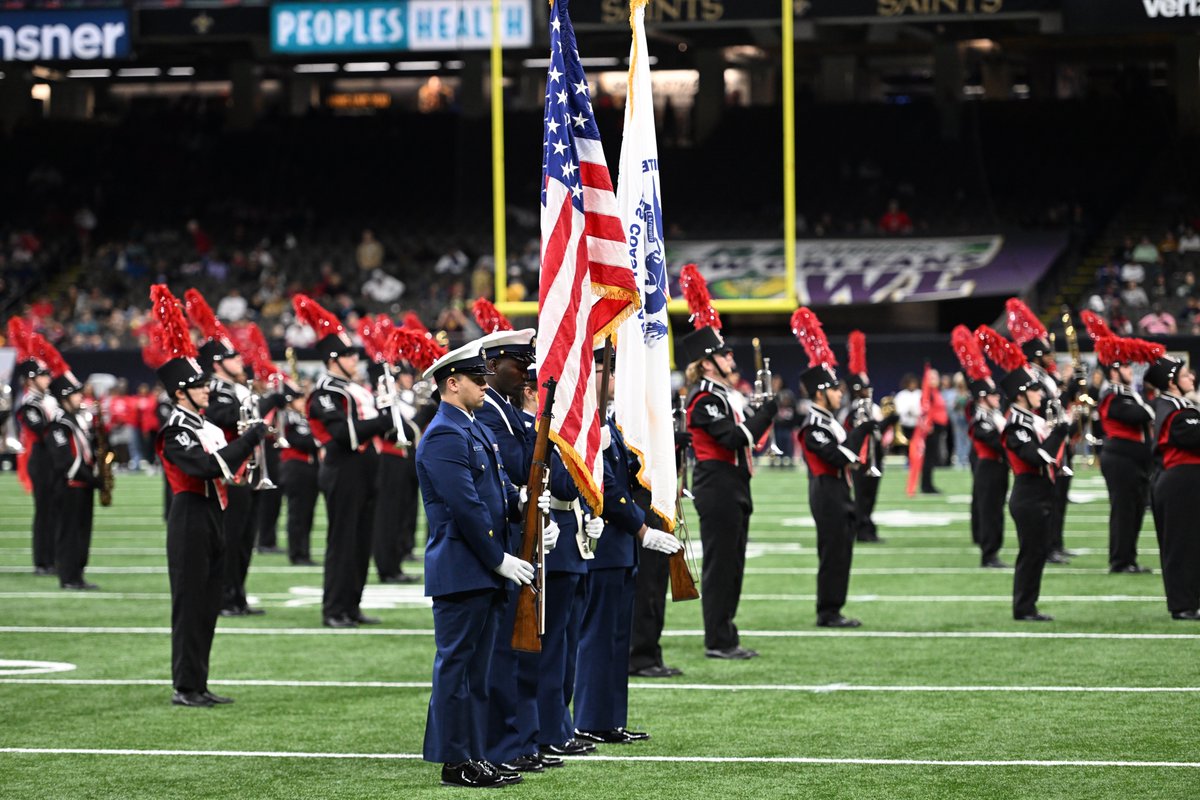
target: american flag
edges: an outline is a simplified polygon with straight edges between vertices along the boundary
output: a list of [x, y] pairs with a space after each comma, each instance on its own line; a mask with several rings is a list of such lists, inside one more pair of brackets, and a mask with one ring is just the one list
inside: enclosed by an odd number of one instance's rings
[[592, 108], [589, 87], [580, 60], [565, 0], [555, 0], [550, 12], [551, 63], [548, 70], [544, 122], [544, 153], [541, 204], [542, 259], [539, 294], [538, 377], [558, 379], [550, 433], [581, 494], [596, 514], [602, 509], [603, 468], [600, 453], [602, 421], [598, 412], [592, 354], [594, 343], [600, 343], [640, 306], [640, 297], [626, 250], [624, 231]]

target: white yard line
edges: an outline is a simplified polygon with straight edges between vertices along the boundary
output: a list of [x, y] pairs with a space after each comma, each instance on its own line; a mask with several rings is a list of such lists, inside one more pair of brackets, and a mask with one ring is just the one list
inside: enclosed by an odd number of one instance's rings
[[[895, 766], [985, 767], [1172, 768], [1200, 769], [1200, 762], [1174, 761], [1062, 760], [957, 760], [869, 758], [680, 756], [635, 756], [591, 755], [571, 760], [576, 764], [607, 762], [688, 763], [734, 764], [738, 763], [773, 764]], [[213, 750], [62, 748], [31, 748], [9, 747], [0, 749], [0, 754], [51, 755], [137, 756], [146, 757], [187, 757], [361, 760], [422, 760], [422, 755], [413, 753], [351, 753]]]
[[[108, 592], [32, 591], [28, 592], [0, 592], [0, 599], [67, 599], [71, 601], [90, 600], [102, 600], [170, 601], [170, 593], [126, 593]], [[1011, 595], [902, 595], [863, 594], [848, 596], [848, 602], [872, 603], [877, 602], [925, 603], [988, 603], [1011, 602]], [[1042, 595], [1040, 602], [1092, 602], [1101, 603], [1124, 602], [1164, 602], [1164, 597], [1151, 595]], [[741, 601], [796, 602], [815, 602], [815, 595], [801, 594], [742, 594]], [[295, 600], [297, 595], [290, 593], [255, 593], [256, 597], [263, 600]]]

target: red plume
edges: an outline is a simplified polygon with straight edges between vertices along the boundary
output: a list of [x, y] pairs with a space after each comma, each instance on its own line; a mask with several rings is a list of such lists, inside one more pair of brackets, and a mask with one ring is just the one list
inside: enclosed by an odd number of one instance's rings
[[1096, 353], [1100, 364], [1111, 364], [1115, 362], [1128, 363], [1152, 363], [1165, 354], [1166, 348], [1162, 345], [1135, 338], [1122, 338], [1113, 336], [1097, 339], [1095, 343]]
[[155, 319], [151, 319], [141, 328], [141, 332], [146, 338], [146, 342], [142, 347], [143, 362], [151, 369], [156, 369], [167, 361], [170, 357], [165, 346], [162, 325]]
[[1095, 341], [1108, 337], [1113, 337], [1117, 335], [1112, 331], [1104, 320], [1100, 316], [1089, 310], [1085, 310], [1080, 313], [1081, 318], [1090, 337]]
[[32, 330], [28, 322], [19, 316], [13, 316], [7, 321], [8, 343], [16, 349], [16, 361], [23, 361], [33, 357], [30, 344], [30, 338]]
[[814, 313], [806, 307], [801, 307], [794, 312], [791, 318], [791, 329], [808, 354], [810, 367], [824, 366], [829, 367], [837, 366], [838, 362], [830, 347], [820, 321]]
[[152, 304], [151, 313], [161, 326], [160, 341], [161, 350], [168, 361], [173, 358], [188, 357], [194, 358], [199, 354], [192, 339], [188, 324], [178, 300], [165, 284], [155, 284], [150, 287], [150, 296]]
[[224, 343], [232, 348], [233, 337], [219, 320], [206, 300], [196, 289], [191, 288], [185, 291], [185, 306], [188, 317], [206, 339], [213, 340]]
[[1025, 366], [1027, 359], [1021, 349], [987, 325], [981, 325], [976, 329], [975, 334], [981, 345], [984, 353], [999, 367], [1007, 372]]
[[249, 353], [255, 375], [260, 378], [267, 378], [278, 375], [282, 375], [282, 371], [271, 361], [269, 345], [264, 334], [256, 323], [250, 321], [245, 327], [246, 349]]
[[29, 336], [29, 344], [33, 357], [45, 364], [53, 377], [58, 377], [69, 372], [70, 368], [56, 347], [47, 340], [40, 334], [31, 330]]
[[695, 264], [687, 264], [682, 269], [680, 277], [680, 286], [689, 309], [691, 322], [697, 330], [706, 327], [710, 327], [716, 330], [721, 330], [722, 325], [719, 313], [713, 306], [707, 287], [706, 281], [700, 273]]
[[410, 311], [406, 313], [403, 319], [403, 327], [405, 327], [423, 333], [428, 334], [429, 330], [424, 324], [415, 312]]
[[866, 341], [865, 334], [858, 330], [849, 333], [848, 344], [848, 368], [851, 374], [858, 375], [867, 375]]
[[299, 320], [310, 327], [320, 339], [328, 335], [336, 335], [344, 332], [344, 327], [335, 315], [331, 313], [310, 297], [301, 293], [296, 293], [293, 297], [293, 308]]
[[428, 333], [411, 328], [407, 326], [392, 329], [386, 350], [386, 355], [391, 362], [406, 361], [420, 372], [424, 372], [439, 358], [446, 354], [447, 350], [436, 342]]
[[356, 331], [363, 344], [368, 356], [375, 362], [380, 362], [384, 360], [383, 350], [386, 339], [381, 334], [377, 322], [368, 315], [364, 315], [357, 323]]
[[978, 381], [991, 377], [992, 373], [987, 363], [979, 341], [965, 325], [958, 325], [953, 329], [951, 339], [952, 347], [969, 380]]
[[478, 297], [474, 303], [473, 308], [473, 316], [485, 335], [499, 331], [506, 331], [513, 330], [512, 324], [496, 307], [492, 302], [483, 297]]
[[1048, 339], [1048, 333], [1046, 328], [1032, 311], [1023, 301], [1014, 297], [1006, 300], [1007, 324], [1011, 338], [1020, 346], [1037, 339]]

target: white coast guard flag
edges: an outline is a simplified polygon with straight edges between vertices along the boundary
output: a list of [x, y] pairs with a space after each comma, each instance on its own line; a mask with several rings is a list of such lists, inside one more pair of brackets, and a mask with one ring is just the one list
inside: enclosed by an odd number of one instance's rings
[[622, 324], [617, 333], [616, 345], [615, 418], [629, 448], [637, 454], [643, 466], [637, 479], [651, 491], [651, 506], [673, 529], [675, 520], [677, 477], [674, 449], [667, 312], [668, 292], [660, 199], [661, 195], [649, 61], [644, 26], [645, 0], [633, 0], [631, 62], [617, 192], [617, 200], [626, 236], [630, 261], [641, 293], [642, 308]]

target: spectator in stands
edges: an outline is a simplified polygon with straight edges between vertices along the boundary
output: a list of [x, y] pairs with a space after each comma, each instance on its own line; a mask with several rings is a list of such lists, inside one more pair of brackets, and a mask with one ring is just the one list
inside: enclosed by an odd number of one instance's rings
[[970, 465], [970, 456], [972, 445], [968, 430], [969, 422], [968, 411], [972, 398], [967, 386], [965, 377], [962, 372], [957, 372], [953, 377], [953, 392], [949, 395], [944, 394], [953, 432], [954, 442], [955, 465], [959, 469], [967, 469]]
[[469, 264], [469, 258], [461, 249], [455, 248], [455, 249], [443, 255], [436, 263], [434, 269], [435, 274], [442, 275], [460, 276], [464, 274]]
[[226, 294], [217, 304], [216, 313], [219, 318], [227, 322], [239, 322], [245, 318], [248, 310], [248, 304], [238, 288], [235, 286], [230, 288]]
[[[471, 276], [471, 293], [474, 298], [483, 297], [494, 300], [493, 286], [494, 278], [494, 264], [493, 259], [486, 257], [481, 257], [477, 261]], [[519, 263], [515, 259], [512, 263]]]
[[1181, 312], [1177, 321], [1178, 327], [1191, 332], [1200, 322], [1200, 296], [1192, 295], [1187, 296], [1186, 305]]
[[138, 422], [137, 426], [141, 439], [141, 451], [145, 456], [145, 463], [147, 467], [155, 461], [155, 451], [154, 442], [159, 426], [157, 411], [158, 400], [148, 384], [142, 382], [138, 387], [135, 403]]
[[1160, 260], [1160, 254], [1158, 249], [1151, 240], [1148, 235], [1143, 235], [1132, 251], [1132, 260], [1147, 267], [1157, 265]]
[[362, 232], [361, 239], [356, 251], [356, 258], [359, 269], [362, 273], [372, 272], [382, 267], [384, 256], [384, 250], [382, 245], [375, 237], [372, 230], [368, 229]]
[[1178, 241], [1174, 231], [1168, 229], [1157, 246], [1160, 255], [1160, 259], [1164, 270], [1169, 272], [1174, 270], [1178, 264]]
[[1162, 304], [1155, 302], [1150, 312], [1139, 320], [1138, 325], [1140, 333], [1153, 336], [1160, 335], [1174, 335], [1177, 331], [1177, 326], [1175, 318], [1163, 309]]
[[1193, 226], [1188, 226], [1184, 229], [1184, 233], [1178, 243], [1178, 253], [1186, 260], [1190, 258], [1194, 258], [1196, 254], [1200, 254], [1200, 235]]
[[1193, 271], [1189, 270], [1184, 274], [1182, 279], [1175, 290], [1175, 297], [1182, 299], [1186, 299], [1196, 295], [1197, 293], [1196, 277]]
[[1134, 312], [1138, 310], [1144, 309], [1149, 306], [1149, 299], [1145, 291], [1138, 282], [1131, 280], [1126, 282], [1125, 287], [1121, 294], [1121, 299], [1124, 305]]
[[901, 390], [896, 393], [894, 401], [899, 423], [906, 437], [911, 440], [912, 435], [920, 419], [921, 407], [921, 393], [918, 378], [910, 373], [903, 376], [901, 383]]
[[1126, 314], [1120, 300], [1114, 299], [1109, 312], [1109, 326], [1114, 333], [1120, 336], [1130, 336], [1133, 332], [1133, 327], [1132, 323]]
[[362, 292], [364, 296], [377, 305], [387, 305], [396, 301], [404, 294], [406, 288], [404, 283], [395, 277], [387, 273], [382, 268], [377, 268], [372, 271], [371, 276], [364, 284]]
[[881, 217], [879, 221], [879, 232], [885, 235], [906, 235], [911, 233], [913, 229], [913, 223], [908, 214], [901, 208], [898, 200], [892, 198], [888, 204], [887, 210]]
[[1128, 261], [1121, 267], [1120, 274], [1120, 281], [1124, 284], [1134, 283], [1139, 285], [1143, 283], [1145, 279], [1145, 268], [1139, 263], [1132, 261]]
[[191, 235], [194, 249], [196, 255], [202, 258], [206, 256], [212, 249], [212, 242], [210, 237], [203, 231], [198, 220], [193, 219], [188, 222], [186, 227], [189, 234]]
[[1152, 303], [1157, 302], [1162, 302], [1169, 299], [1170, 293], [1165, 272], [1158, 272], [1154, 277], [1148, 293]]

